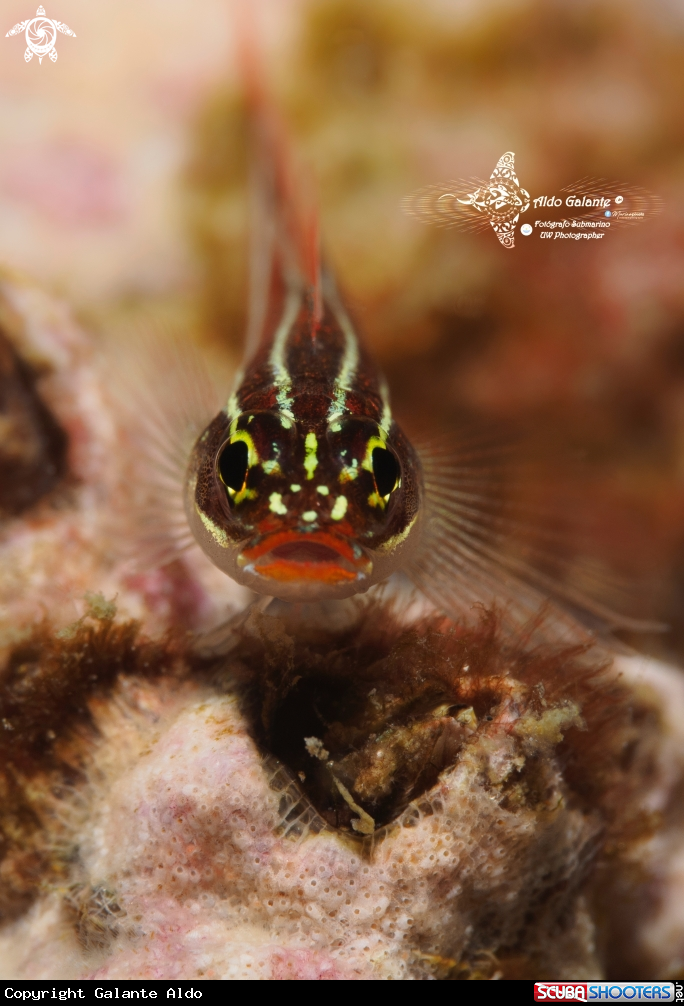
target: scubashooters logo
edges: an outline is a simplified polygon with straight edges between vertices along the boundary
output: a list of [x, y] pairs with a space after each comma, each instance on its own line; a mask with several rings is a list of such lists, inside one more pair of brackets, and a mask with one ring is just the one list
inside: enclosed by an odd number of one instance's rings
[[521, 224], [519, 233], [527, 238], [537, 232], [540, 238], [586, 240], [600, 240], [613, 227], [639, 223], [661, 210], [661, 200], [643, 188], [618, 182], [586, 178], [565, 187], [557, 194], [532, 197], [519, 183], [515, 170], [515, 154], [510, 150], [500, 157], [488, 181], [463, 179], [426, 187], [404, 198], [402, 205], [405, 212], [432, 225], [472, 232], [493, 229], [500, 243], [507, 249], [515, 248], [515, 231], [521, 216], [532, 210], [536, 217]]
[[648, 983], [604, 982], [554, 982], [548, 983], [534, 982], [534, 1000], [555, 1002], [570, 999], [582, 1002], [636, 1001], [641, 1002], [648, 1001], [671, 1002], [675, 1001], [675, 983], [670, 982]]

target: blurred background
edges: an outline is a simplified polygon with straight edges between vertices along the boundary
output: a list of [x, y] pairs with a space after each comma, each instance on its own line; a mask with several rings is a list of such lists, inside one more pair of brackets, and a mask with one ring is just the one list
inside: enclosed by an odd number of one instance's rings
[[[409, 423], [447, 432], [475, 422], [537, 430], [550, 465], [566, 457], [584, 460], [581, 489], [596, 555], [638, 585], [632, 613], [667, 621], [671, 631], [630, 639], [655, 655], [684, 663], [684, 1], [671, 0], [263, 0], [254, 7], [270, 85], [319, 193], [325, 248], [361, 330], [387, 374], [397, 410]], [[34, 15], [33, 0], [11, 0], [4, 5], [0, 80], [0, 261], [63, 296], [95, 335], [150, 311], [183, 322], [190, 336], [230, 359], [238, 359], [245, 321], [247, 232], [245, 123], [236, 64], [235, 5], [229, 0], [137, 0], [136, 4], [50, 0], [45, 13], [68, 24], [77, 37], [57, 36], [58, 62], [24, 62], [24, 37], [3, 37], [14, 24]], [[468, 176], [488, 177], [502, 152], [514, 150], [519, 181], [532, 194], [551, 194], [586, 175], [644, 186], [663, 199], [663, 212], [638, 227], [612, 231], [601, 241], [555, 241], [517, 238], [514, 251], [503, 249], [491, 231], [478, 235], [431, 228], [401, 213], [401, 197], [422, 186]]]

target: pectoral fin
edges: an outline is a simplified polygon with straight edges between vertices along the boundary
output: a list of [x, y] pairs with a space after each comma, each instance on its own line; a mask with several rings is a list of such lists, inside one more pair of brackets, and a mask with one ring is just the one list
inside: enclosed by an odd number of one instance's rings
[[[547, 571], [559, 567], [558, 556], [564, 556], [567, 542], [544, 526], [544, 519], [515, 507], [506, 497], [505, 481], [509, 477], [507, 452], [493, 448], [453, 449], [433, 445], [419, 450], [425, 481], [425, 528], [420, 547], [406, 572], [435, 606], [457, 620], [471, 622], [485, 608], [497, 608], [504, 629], [511, 633], [527, 632], [534, 641], [569, 644], [611, 643], [611, 630], [663, 631], [663, 624], [622, 616], [601, 601], [601, 583], [596, 582], [595, 596], [589, 596], [562, 576]], [[574, 557], [572, 567], [576, 571], [582, 560]]]
[[125, 468], [113, 496], [114, 522], [110, 540], [127, 542], [127, 550], [139, 570], [147, 570], [166, 565], [195, 544], [185, 516], [184, 501], [187, 466], [195, 441], [223, 404], [217, 385], [203, 357], [189, 336], [150, 327], [142, 331], [112, 335], [110, 349], [106, 348], [103, 362], [114, 401], [121, 435], [126, 445]]

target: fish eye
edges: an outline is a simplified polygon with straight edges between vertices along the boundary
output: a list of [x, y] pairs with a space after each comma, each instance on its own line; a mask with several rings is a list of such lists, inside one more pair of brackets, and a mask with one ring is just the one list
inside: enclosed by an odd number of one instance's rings
[[247, 443], [242, 440], [238, 440], [232, 443], [227, 443], [219, 453], [217, 465], [219, 474], [222, 481], [230, 491], [237, 494], [243, 487], [247, 478], [249, 452]]
[[386, 500], [397, 485], [400, 472], [398, 461], [392, 452], [382, 447], [375, 447], [372, 452], [372, 466], [376, 489], [379, 496]]

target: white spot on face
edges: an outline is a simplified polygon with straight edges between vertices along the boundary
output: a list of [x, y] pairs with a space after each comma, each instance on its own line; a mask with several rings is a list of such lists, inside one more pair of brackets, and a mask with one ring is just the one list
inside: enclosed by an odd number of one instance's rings
[[317, 520], [317, 515], [316, 511], [306, 511], [301, 515], [303, 520], [308, 522], [312, 522]]
[[351, 466], [345, 465], [340, 472], [339, 479], [340, 482], [350, 481], [358, 477], [358, 460], [353, 457]]
[[281, 472], [279, 464], [277, 460], [267, 460], [262, 463], [263, 470], [267, 474], [273, 474], [275, 473], [280, 474]]
[[315, 433], [311, 431], [305, 436], [305, 450], [304, 467], [307, 473], [307, 480], [313, 479], [315, 469], [318, 465], [317, 452], [317, 439]]
[[335, 520], [341, 520], [346, 514], [348, 503], [346, 496], [341, 495], [336, 498], [331, 514], [331, 518]]
[[282, 501], [282, 497], [280, 493], [274, 492], [269, 496], [269, 509], [276, 514], [283, 515], [287, 513], [287, 508]]
[[301, 489], [301, 485], [297, 484], [291, 484], [289, 489], [293, 492], [299, 492]]
[[329, 489], [326, 485], [321, 485], [317, 487], [317, 492], [324, 496], [330, 495], [329, 494]]

